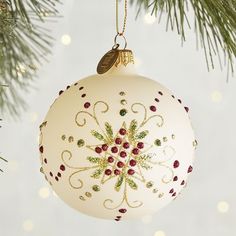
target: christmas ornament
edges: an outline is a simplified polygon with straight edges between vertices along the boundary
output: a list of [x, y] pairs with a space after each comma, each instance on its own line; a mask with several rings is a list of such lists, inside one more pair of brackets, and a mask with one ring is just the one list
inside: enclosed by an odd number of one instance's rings
[[41, 154], [42, 171], [50, 184], [59, 197], [72, 207], [86, 214], [100, 218], [111, 219], [118, 221], [126, 219], [137, 218], [155, 212], [175, 199], [186, 184], [188, 175], [192, 170], [192, 164], [196, 143], [188, 115], [188, 108], [183, 106], [181, 100], [177, 99], [170, 91], [157, 82], [137, 74], [134, 69], [134, 61], [132, 51], [125, 49], [120, 50], [116, 40], [120, 36], [124, 38], [124, 29], [116, 35], [114, 47], [100, 61], [97, 68], [98, 74], [87, 77], [67, 87], [65, 91], [60, 91], [59, 96], [52, 105], [44, 121], [40, 127], [41, 132], [39, 149]]

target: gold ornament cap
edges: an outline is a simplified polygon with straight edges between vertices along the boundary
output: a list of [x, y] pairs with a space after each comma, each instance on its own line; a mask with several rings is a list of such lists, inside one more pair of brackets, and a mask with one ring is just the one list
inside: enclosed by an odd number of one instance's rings
[[97, 73], [99, 74], [103, 74], [109, 71], [113, 66], [117, 67], [121, 66], [125, 66], [125, 67], [129, 64], [134, 64], [134, 60], [133, 53], [131, 50], [127, 49], [123, 49], [121, 50], [117, 49], [113, 49], [109, 51], [101, 58], [101, 59], [98, 64], [97, 69]]

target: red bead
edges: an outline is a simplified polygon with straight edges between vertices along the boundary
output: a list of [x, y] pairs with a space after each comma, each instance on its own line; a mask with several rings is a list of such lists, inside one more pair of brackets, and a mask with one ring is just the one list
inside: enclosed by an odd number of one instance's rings
[[44, 149], [43, 146], [40, 146], [39, 150], [41, 154], [42, 152], [43, 154]]
[[60, 166], [60, 170], [65, 171], [65, 167], [66, 166], [62, 165]]
[[134, 155], [138, 155], [139, 151], [139, 149], [138, 148], [134, 148], [132, 151], [132, 152]]
[[133, 160], [130, 160], [129, 164], [131, 165], [129, 166], [133, 166], [132, 167], [136, 165], [137, 164], [136, 160], [132, 159]]
[[112, 171], [110, 169], [106, 169], [105, 172], [106, 175], [111, 175]]
[[193, 171], [193, 167], [191, 166], [189, 166], [188, 171], [188, 173], [191, 173]]
[[163, 95], [163, 93], [161, 91], [157, 92], [161, 95]]
[[132, 169], [129, 169], [127, 173], [130, 175], [132, 175], [136, 172]]
[[140, 149], [144, 148], [144, 143], [143, 142], [139, 142], [137, 145], [138, 148]]
[[119, 171], [121, 170], [115, 169], [114, 172], [115, 175], [120, 175], [121, 172]]
[[123, 145], [124, 148], [127, 149], [130, 147], [129, 143], [127, 142], [126, 141]]
[[59, 171], [57, 174], [58, 177], [61, 177], [61, 173]]
[[184, 109], [187, 111], [185, 112], [189, 112], [189, 108], [188, 107], [184, 107]]
[[122, 213], [126, 213], [127, 211], [128, 210], [123, 208], [118, 210], [120, 211], [118, 212]]
[[113, 163], [114, 162], [114, 158], [111, 156], [109, 156], [107, 160], [109, 163]]
[[117, 153], [118, 152], [118, 148], [115, 146], [111, 148], [112, 153]]
[[115, 141], [115, 143], [119, 145], [120, 144], [122, 143], [122, 139], [120, 138], [116, 138]]
[[173, 187], [169, 192], [171, 195], [174, 191], [174, 190]]
[[175, 160], [173, 164], [174, 169], [175, 168], [178, 168], [179, 166], [179, 161], [177, 160]]
[[59, 180], [57, 176], [56, 175], [55, 179], [57, 182]]
[[177, 181], [178, 179], [178, 177], [176, 175], [173, 179], [173, 181]]
[[89, 108], [91, 104], [88, 102], [87, 102], [84, 104], [84, 108]]
[[96, 147], [95, 150], [96, 153], [100, 154], [102, 151], [103, 150], [99, 147]]
[[59, 91], [59, 95], [60, 95], [65, 91], [61, 90]]
[[156, 111], [156, 107], [152, 105], [151, 107], [150, 105], [150, 110], [154, 112]]
[[176, 196], [176, 192], [172, 194], [172, 197], [175, 197]]
[[124, 163], [120, 161], [118, 161], [117, 166], [120, 168], [124, 167]]
[[125, 135], [126, 134], [126, 130], [123, 128], [122, 127], [119, 131], [119, 132], [121, 135]]
[[46, 165], [47, 163], [47, 159], [45, 157], [44, 162]]
[[53, 173], [51, 172], [49, 173], [51, 177], [53, 177]]
[[183, 103], [182, 102], [179, 98], [178, 101], [179, 103]]
[[181, 183], [181, 185], [184, 185], [185, 183], [184, 179]]
[[125, 151], [121, 151], [120, 153], [120, 157], [125, 158], [127, 155]]
[[105, 151], [107, 151], [108, 147], [108, 145], [107, 144], [103, 144], [102, 146], [102, 150]]

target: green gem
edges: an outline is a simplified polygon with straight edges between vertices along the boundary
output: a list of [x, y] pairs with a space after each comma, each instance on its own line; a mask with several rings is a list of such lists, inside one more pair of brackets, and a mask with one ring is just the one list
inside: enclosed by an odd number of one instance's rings
[[161, 146], [161, 140], [160, 139], [156, 139], [154, 143], [155, 143], [156, 146]]
[[163, 141], [166, 142], [168, 141], [167, 137], [163, 137]]
[[62, 135], [61, 138], [63, 140], [67, 139], [66, 138], [66, 135]]
[[86, 192], [85, 195], [90, 198], [91, 196], [92, 198], [92, 194], [90, 192]]
[[68, 139], [68, 140], [70, 143], [74, 141], [74, 139], [71, 135]]
[[93, 191], [98, 192], [100, 191], [100, 187], [97, 185], [95, 185], [92, 187]]
[[123, 91], [122, 90], [119, 94], [122, 96], [125, 96], [127, 94]]
[[83, 139], [79, 139], [77, 142], [77, 146], [80, 147], [84, 146], [85, 142]]
[[126, 109], [122, 109], [121, 111], [120, 109], [120, 114], [121, 116], [125, 116], [127, 114], [127, 110]]
[[150, 182], [147, 182], [146, 187], [149, 188], [153, 187], [153, 183], [154, 184], [152, 181], [148, 181]]

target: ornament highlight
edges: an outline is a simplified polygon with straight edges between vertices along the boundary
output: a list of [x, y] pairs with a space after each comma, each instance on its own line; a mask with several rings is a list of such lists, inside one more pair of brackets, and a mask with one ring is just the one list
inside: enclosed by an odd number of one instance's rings
[[117, 221], [134, 218], [138, 218], [153, 213], [168, 204], [175, 199], [186, 184], [188, 174], [193, 171], [192, 164], [196, 143], [187, 111], [180, 101], [167, 89], [157, 82], [137, 74], [134, 69], [132, 52], [128, 50], [117, 50], [118, 56], [116, 61], [107, 73], [93, 75], [81, 80], [59, 92], [59, 96], [52, 105], [44, 121], [40, 127], [41, 135], [39, 149], [43, 173], [57, 195], [72, 207], [83, 213], [96, 217], [108, 219], [113, 219]]

